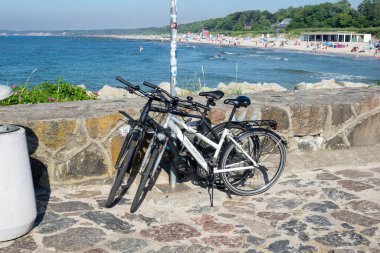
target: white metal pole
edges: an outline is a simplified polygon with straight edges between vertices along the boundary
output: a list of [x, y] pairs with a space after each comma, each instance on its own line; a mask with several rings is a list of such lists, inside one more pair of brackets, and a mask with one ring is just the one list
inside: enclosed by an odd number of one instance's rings
[[[174, 96], [176, 96], [176, 92], [175, 90], [177, 82], [177, 0], [171, 0], [171, 26], [170, 24], [171, 30], [171, 48], [170, 53], [171, 57], [170, 59], [171, 71], [171, 75], [170, 94]], [[170, 168], [170, 180], [169, 178], [171, 188], [175, 188], [177, 179], [173, 170], [173, 168]]]

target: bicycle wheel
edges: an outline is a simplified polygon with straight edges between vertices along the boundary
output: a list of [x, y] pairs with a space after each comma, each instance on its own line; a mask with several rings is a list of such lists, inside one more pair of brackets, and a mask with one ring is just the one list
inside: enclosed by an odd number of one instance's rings
[[[245, 152], [249, 154], [252, 159], [258, 164], [254, 166], [253, 162], [231, 141], [225, 148], [219, 162], [219, 169], [230, 169], [243, 168], [239, 170], [220, 173], [226, 187], [230, 189], [233, 193], [240, 195], [252, 195], [259, 194], [268, 190], [278, 179], [284, 169], [286, 158], [285, 146], [277, 135], [271, 131], [266, 129], [250, 129], [238, 136], [236, 140]], [[250, 169], [244, 169], [248, 167]]]
[[128, 140], [126, 139], [123, 145], [124, 151], [125, 153], [123, 161], [118, 171], [108, 196], [105, 206], [108, 207], [112, 207], [116, 195], [126, 175], [130, 170], [132, 163], [135, 159], [140, 149], [142, 143], [143, 135], [141, 132], [132, 131], [131, 135], [127, 136]]
[[130, 212], [132, 213], [136, 212], [141, 205], [148, 191], [153, 187], [154, 183], [154, 175], [157, 168], [161, 159], [162, 154], [166, 146], [158, 142], [155, 142], [152, 147], [149, 153], [148, 151], [145, 155], [149, 157], [144, 157], [144, 161], [146, 161], [145, 166], [143, 161], [143, 163], [140, 169], [141, 173], [141, 179], [135, 195], [131, 205]]

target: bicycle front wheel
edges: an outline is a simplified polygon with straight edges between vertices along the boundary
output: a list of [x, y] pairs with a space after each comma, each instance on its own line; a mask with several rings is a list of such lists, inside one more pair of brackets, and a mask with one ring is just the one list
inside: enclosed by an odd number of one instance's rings
[[119, 168], [118, 169], [116, 176], [108, 196], [106, 203], [106, 207], [112, 207], [113, 203], [123, 181], [127, 173], [129, 172], [133, 162], [141, 146], [143, 134], [139, 132], [133, 131], [127, 137], [123, 145], [122, 149], [120, 153], [124, 153], [122, 163], [118, 166], [118, 161], [115, 166]]
[[[257, 128], [248, 130], [237, 137], [236, 140], [240, 147], [231, 141], [226, 147], [219, 162], [219, 168], [222, 170], [226, 169], [231, 171], [220, 173], [226, 187], [234, 193], [238, 195], [254, 195], [262, 193], [268, 190], [278, 179], [283, 171], [285, 166], [286, 156], [285, 147], [280, 138], [270, 130]], [[251, 161], [255, 161], [256, 165]], [[248, 154], [251, 158], [247, 157]], [[241, 149], [245, 151], [244, 153]]]
[[155, 178], [154, 175], [161, 159], [162, 154], [166, 146], [161, 143], [155, 142], [152, 147], [146, 154], [144, 158], [146, 161], [146, 163], [143, 162], [141, 169], [140, 167], [141, 175], [141, 179], [135, 195], [131, 205], [130, 212], [132, 213], [136, 212], [141, 205], [147, 194], [149, 190], [153, 187]]

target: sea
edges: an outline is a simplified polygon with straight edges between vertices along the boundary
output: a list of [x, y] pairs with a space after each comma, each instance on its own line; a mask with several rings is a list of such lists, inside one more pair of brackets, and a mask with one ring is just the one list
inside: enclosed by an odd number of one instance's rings
[[[116, 39], [105, 38], [65, 37], [44, 37], [0, 36], [0, 84], [12, 85], [25, 84], [29, 86], [34, 86], [46, 81], [53, 82], [60, 78], [75, 85], [84, 84], [88, 90], [97, 91], [105, 85], [117, 86], [122, 85], [114, 79], [118, 75], [135, 84], [141, 84], [144, 80], [156, 84], [163, 82], [170, 82], [170, 44], [166, 42]], [[221, 82], [225, 83], [236, 82], [263, 83], [276, 83], [288, 89], [293, 89], [295, 85], [301, 82], [315, 83], [325, 79], [373, 84], [380, 80], [380, 60], [369, 57], [350, 55], [322, 54], [321, 55], [298, 51], [289, 51], [274, 49], [223, 47], [211, 45], [206, 45], [179, 43], [177, 52], [178, 66], [178, 87], [193, 89], [200, 86], [215, 87]]]

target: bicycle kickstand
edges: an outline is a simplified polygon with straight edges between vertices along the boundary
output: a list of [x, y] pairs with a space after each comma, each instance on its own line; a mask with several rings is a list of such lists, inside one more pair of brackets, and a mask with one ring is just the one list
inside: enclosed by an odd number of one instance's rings
[[[214, 191], [215, 181], [215, 177], [213, 173], [209, 176], [208, 182], [209, 180], [208, 187], [208, 191], [210, 198], [210, 203], [211, 207], [213, 207]], [[210, 187], [211, 189], [211, 194], [210, 191]], [[210, 186], [211, 183], [211, 188]]]

